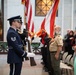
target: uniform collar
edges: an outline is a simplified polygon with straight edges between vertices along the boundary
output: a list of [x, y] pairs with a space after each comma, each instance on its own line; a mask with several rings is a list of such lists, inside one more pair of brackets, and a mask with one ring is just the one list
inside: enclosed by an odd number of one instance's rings
[[60, 36], [60, 34], [56, 34], [55, 36], [54, 34], [54, 38], [58, 36]]
[[9, 27], [12, 29], [16, 31], [18, 29], [16, 29], [12, 27]]

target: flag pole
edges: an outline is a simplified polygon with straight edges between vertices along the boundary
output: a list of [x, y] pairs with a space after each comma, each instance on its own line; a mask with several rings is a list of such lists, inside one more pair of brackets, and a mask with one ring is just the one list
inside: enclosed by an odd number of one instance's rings
[[74, 15], [73, 10], [74, 12], [74, 0], [72, 0], [72, 17], [71, 28], [73, 31], [73, 25]]
[[62, 38], [63, 36], [64, 30], [63, 32], [64, 26], [64, 0], [62, 0], [62, 28], [61, 26], [62, 30]]
[[[31, 52], [31, 44], [30, 44], [30, 40], [28, 39], [29, 30], [28, 30], [28, 21], [27, 21], [27, 18], [25, 14], [25, 25], [26, 25], [27, 36], [26, 36], [27, 37], [27, 42], [28, 42], [28, 52]], [[35, 62], [34, 57], [30, 57], [30, 64], [31, 66], [35, 66], [36, 65], [36, 62]], [[27, 1], [30, 1], [30, 0], [25, 0], [25, 2]], [[26, 14], [27, 14], [27, 11], [26, 11]], [[26, 9], [29, 10], [29, 9]], [[28, 2], [29, 3], [29, 2]], [[26, 3], [25, 3], [26, 4]], [[26, 6], [26, 5], [25, 5]], [[28, 6], [27, 6], [28, 7]]]

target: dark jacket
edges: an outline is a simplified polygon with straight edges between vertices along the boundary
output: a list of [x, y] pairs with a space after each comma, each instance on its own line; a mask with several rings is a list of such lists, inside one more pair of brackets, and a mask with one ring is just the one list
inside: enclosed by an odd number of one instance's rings
[[19, 35], [18, 35], [17, 31], [16, 31], [12, 28], [10, 27], [7, 33], [7, 40], [9, 51], [8, 49], [7, 62], [10, 63], [19, 63], [23, 61], [23, 57], [21, 56], [25, 53], [24, 52], [22, 48], [23, 47], [22, 42]]

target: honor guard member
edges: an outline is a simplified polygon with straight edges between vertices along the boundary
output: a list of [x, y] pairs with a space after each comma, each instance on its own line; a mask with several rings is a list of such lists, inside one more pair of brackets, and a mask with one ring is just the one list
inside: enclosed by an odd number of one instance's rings
[[7, 62], [10, 66], [10, 74], [8, 75], [21, 75], [22, 64], [23, 58], [24, 57], [28, 56], [27, 55], [27, 53], [23, 50], [22, 46], [23, 47], [21, 39], [17, 31], [17, 29], [21, 27], [22, 23], [22, 18], [19, 16], [16, 16], [12, 17], [8, 19], [10, 26], [7, 33], [7, 37], [8, 49], [9, 47], [7, 58]]
[[60, 70], [60, 53], [62, 49], [63, 44], [63, 40], [60, 34], [60, 30], [61, 30], [60, 26], [56, 26], [55, 29], [55, 36], [53, 42], [51, 42], [49, 47], [51, 59], [51, 64], [53, 69], [53, 73], [55, 73], [52, 75], [61, 75]]

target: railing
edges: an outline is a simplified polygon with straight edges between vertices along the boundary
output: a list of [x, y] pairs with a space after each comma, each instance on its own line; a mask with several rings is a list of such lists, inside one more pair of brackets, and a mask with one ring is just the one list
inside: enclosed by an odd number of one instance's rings
[[[7, 54], [8, 49], [7, 42], [0, 41], [0, 54]], [[41, 53], [41, 49], [40, 46], [39, 48], [40, 44], [41, 43], [35, 42], [31, 44], [33, 52], [37, 54], [40, 54]]]
[[0, 54], [7, 54], [8, 49], [7, 42], [0, 41]]

